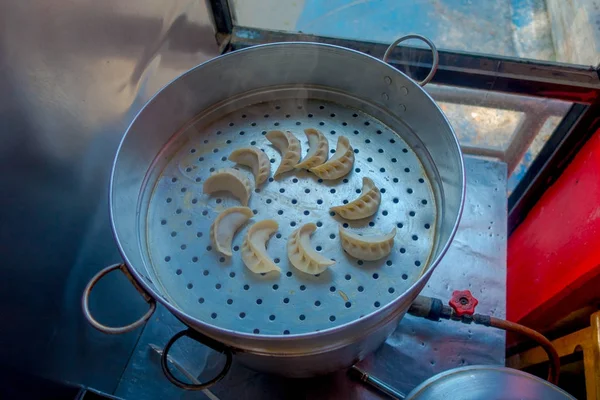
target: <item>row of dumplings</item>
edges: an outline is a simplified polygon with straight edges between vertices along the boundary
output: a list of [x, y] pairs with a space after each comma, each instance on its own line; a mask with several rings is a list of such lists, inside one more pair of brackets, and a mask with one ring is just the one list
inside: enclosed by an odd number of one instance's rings
[[[301, 163], [301, 143], [290, 131], [271, 131], [266, 134], [266, 138], [276, 147], [281, 154], [281, 161], [273, 177], [295, 169], [307, 169], [322, 179], [330, 180], [341, 178], [351, 171], [354, 161], [354, 152], [347, 137], [341, 136], [338, 140], [335, 155], [328, 160], [329, 146], [328, 141], [321, 131], [311, 128], [305, 130], [309, 145], [309, 151]], [[257, 187], [263, 184], [268, 178], [270, 174], [270, 163], [266, 154], [257, 147], [250, 146], [235, 150], [229, 155], [229, 160], [251, 168], [255, 179], [255, 183]]]
[[[300, 141], [290, 132], [276, 131], [269, 131], [265, 137], [282, 153], [282, 160], [274, 176], [296, 169], [307, 169], [314, 173], [322, 179], [338, 179], [346, 175], [352, 168], [354, 161], [354, 152], [347, 138], [343, 136], [339, 137], [335, 154], [331, 159], [327, 160], [329, 149], [327, 140], [321, 132], [313, 128], [305, 130], [310, 149], [303, 161], [299, 163], [301, 155]], [[247, 206], [252, 192], [251, 182], [245, 175], [232, 168], [224, 168], [213, 173], [204, 183], [203, 192], [209, 194], [220, 191], [228, 191], [240, 200], [242, 205]], [[332, 207], [331, 211], [335, 212], [345, 219], [354, 220], [365, 218], [376, 213], [380, 205], [381, 195], [379, 190], [370, 178], [364, 177], [362, 184], [362, 195], [348, 204]], [[235, 150], [229, 155], [229, 160], [251, 168], [255, 179], [255, 183], [257, 187], [264, 183], [270, 175], [270, 163], [266, 154], [256, 147], [250, 146]]]
[[309, 151], [301, 163], [301, 147], [300, 142], [290, 131], [271, 131], [266, 134], [266, 138], [281, 152], [282, 156], [281, 162], [274, 176], [296, 169], [307, 169], [322, 179], [327, 180], [332, 180], [340, 178], [346, 175], [351, 171], [354, 161], [354, 151], [347, 137], [340, 136], [337, 143], [335, 153], [328, 161], [329, 146], [328, 141], [321, 131], [310, 128], [304, 130], [309, 146]]
[[[267, 253], [267, 243], [270, 238], [279, 228], [278, 222], [269, 218], [255, 223], [249, 228], [242, 245], [241, 250], [242, 259], [247, 268], [254, 273], [266, 273], [281, 270]], [[318, 227], [313, 223], [307, 223], [294, 230], [290, 235], [287, 242], [287, 255], [291, 264], [300, 271], [313, 275], [320, 274], [336, 262], [327, 258], [316, 251], [310, 244], [310, 237]], [[363, 260], [375, 260], [385, 257], [392, 251], [396, 228], [386, 235], [370, 236], [361, 236], [347, 230], [340, 226], [339, 233], [342, 247], [350, 256]], [[231, 248], [233, 239], [237, 231], [252, 217], [253, 213], [248, 207], [231, 207], [220, 213], [211, 226], [210, 237], [215, 249], [223, 255], [232, 256]]]
[[[205, 182], [203, 186], [203, 193], [208, 194], [223, 191], [228, 191], [240, 201], [242, 205], [247, 206], [252, 192], [251, 181], [238, 170], [231, 168], [226, 168], [217, 171], [210, 176]], [[371, 179], [367, 177], [363, 177], [362, 187], [360, 196], [351, 202], [342, 205], [331, 207], [330, 210], [336, 213], [346, 220], [357, 220], [369, 217], [376, 213], [379, 207], [381, 200], [381, 194], [379, 190]]]

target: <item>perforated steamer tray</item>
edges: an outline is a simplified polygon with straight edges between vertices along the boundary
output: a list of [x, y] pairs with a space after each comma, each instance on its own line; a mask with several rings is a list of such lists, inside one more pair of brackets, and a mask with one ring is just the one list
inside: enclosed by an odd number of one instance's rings
[[[407, 126], [396, 126], [394, 130], [362, 111], [317, 98], [287, 99], [269, 95], [267, 100], [249, 105], [229, 104], [200, 116], [166, 145], [149, 173], [141, 207], [140, 230], [140, 246], [146, 249], [147, 262], [153, 269], [159, 285], [172, 303], [189, 315], [209, 324], [239, 332], [264, 335], [283, 335], [319, 331], [353, 321], [374, 311], [395, 299], [414, 283], [426, 267], [435, 244], [436, 206], [430, 176], [423, 167], [423, 156], [415, 153], [402, 137], [415, 137]], [[317, 128], [327, 136], [332, 154], [340, 135], [347, 136], [356, 153], [352, 173], [337, 181], [322, 181], [308, 171], [293, 171], [268, 181], [253, 192], [248, 205], [255, 215], [236, 235], [233, 242], [233, 258], [226, 257], [213, 250], [208, 233], [212, 222], [222, 210], [240, 203], [226, 193], [209, 196], [202, 193], [202, 184], [214, 170], [236, 165], [226, 159], [233, 150], [250, 145], [258, 146], [270, 157], [273, 175], [282, 157], [264, 136], [268, 130], [289, 130], [302, 142], [302, 155], [309, 151], [304, 128]], [[279, 222], [279, 231], [268, 241], [268, 253], [281, 269], [281, 273], [255, 274], [248, 270], [241, 260], [240, 247], [249, 226], [254, 222], [271, 218]], [[312, 221], [319, 227], [311, 239], [313, 246], [324, 255], [336, 260], [336, 264], [320, 275], [314, 276], [300, 272], [291, 265], [286, 254], [287, 238], [294, 229]], [[397, 227], [393, 251], [388, 257], [372, 262], [357, 260], [343, 252], [338, 235], [338, 224], [365, 234], [386, 233]], [[330, 215], [329, 207], [356, 199], [360, 194], [363, 176], [370, 177], [381, 190], [382, 198], [379, 210], [373, 217], [358, 221], [347, 221], [336, 215]], [[254, 183], [250, 169], [237, 166], [248, 175]]]

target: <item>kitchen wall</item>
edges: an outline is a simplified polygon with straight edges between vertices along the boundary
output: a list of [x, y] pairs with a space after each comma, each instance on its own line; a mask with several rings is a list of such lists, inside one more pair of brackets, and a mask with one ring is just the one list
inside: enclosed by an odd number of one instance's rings
[[[25, 2], [0, 0], [0, 319], [0, 366], [32, 373], [53, 379], [82, 383], [110, 393], [114, 390], [142, 329], [120, 336], [108, 336], [95, 331], [83, 320], [80, 304], [81, 293], [88, 280], [103, 267], [121, 261], [110, 228], [108, 209], [108, 184], [112, 158], [128, 124], [147, 99], [165, 84], [186, 70], [216, 55], [218, 50], [205, 3], [200, 0], [103, 0], [32, 0]], [[145, 311], [146, 305], [123, 277], [116, 273], [97, 286], [92, 296], [92, 308], [102, 322], [115, 325], [130, 323]]]

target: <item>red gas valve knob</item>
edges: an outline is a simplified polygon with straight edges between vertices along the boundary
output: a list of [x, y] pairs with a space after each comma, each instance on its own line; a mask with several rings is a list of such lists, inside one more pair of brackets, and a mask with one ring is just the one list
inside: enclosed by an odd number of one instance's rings
[[449, 300], [449, 304], [453, 309], [456, 315], [460, 317], [464, 315], [474, 315], [475, 309], [479, 301], [473, 296], [469, 290], [457, 290], [453, 291], [451, 299]]

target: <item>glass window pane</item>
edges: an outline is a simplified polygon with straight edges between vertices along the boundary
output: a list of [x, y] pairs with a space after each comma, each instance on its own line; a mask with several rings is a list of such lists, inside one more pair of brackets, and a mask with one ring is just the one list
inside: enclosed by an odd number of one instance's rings
[[510, 195], [524, 176], [527, 171], [539, 153], [543, 146], [550, 137], [563, 118], [556, 116], [550, 116], [544, 123], [539, 133], [535, 138], [519, 162], [517, 166], [509, 177], [507, 187], [508, 195]]
[[449, 103], [441, 101], [437, 103], [444, 112], [454, 129], [462, 145], [467, 145], [475, 147], [485, 147], [503, 150], [507, 148], [513, 134], [525, 116], [523, 112], [478, 106], [473, 106]]
[[514, 189], [554, 130], [571, 107], [572, 103], [557, 100], [444, 86], [429, 84], [424, 87], [435, 100], [444, 112], [457, 135], [464, 153], [501, 158], [507, 162], [509, 175], [509, 193]]
[[407, 33], [418, 33], [429, 37], [441, 49], [455, 50], [590, 65], [597, 65], [600, 60], [600, 31], [597, 25], [600, 12], [594, 8], [594, 1], [586, 0], [382, 0], [369, 1], [337, 0], [233, 0], [233, 9], [237, 25], [264, 29], [288, 31], [343, 38], [388, 43]]
[[428, 84], [424, 88], [436, 101], [449, 120], [463, 146], [494, 149], [506, 151], [517, 136], [525, 134], [529, 137], [535, 137], [548, 117], [562, 118], [570, 108], [571, 103], [564, 101], [503, 93]]

